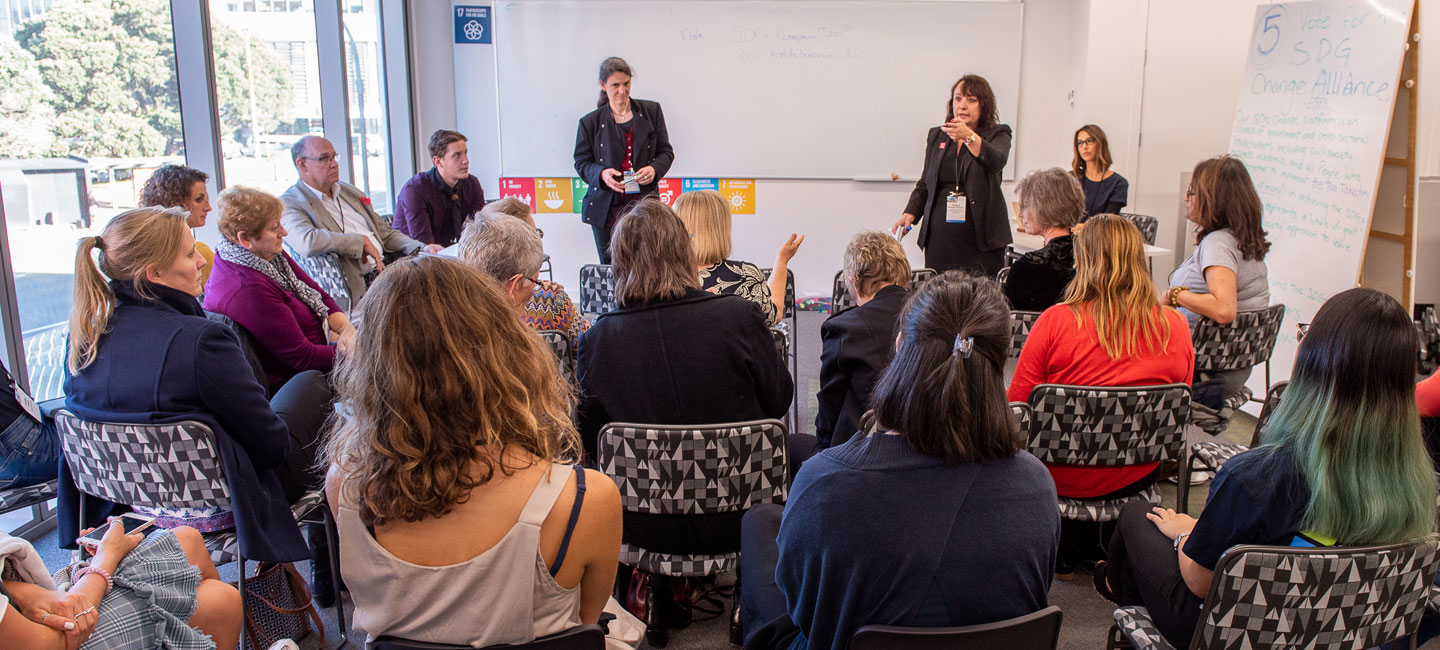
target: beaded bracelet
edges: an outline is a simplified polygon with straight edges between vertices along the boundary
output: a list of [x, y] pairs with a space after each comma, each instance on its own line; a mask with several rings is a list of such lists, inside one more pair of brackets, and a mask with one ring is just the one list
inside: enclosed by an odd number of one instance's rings
[[72, 585], [78, 585], [81, 579], [87, 575], [94, 574], [102, 576], [106, 581], [106, 588], [105, 593], [108, 593], [113, 587], [113, 577], [110, 572], [100, 568], [92, 566], [88, 566], [79, 570], [75, 575], [72, 581]]

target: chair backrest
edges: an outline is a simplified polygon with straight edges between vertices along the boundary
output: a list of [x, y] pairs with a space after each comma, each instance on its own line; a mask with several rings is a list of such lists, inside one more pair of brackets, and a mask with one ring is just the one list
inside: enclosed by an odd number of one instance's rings
[[344, 274], [340, 267], [338, 254], [329, 253], [313, 256], [299, 256], [288, 242], [284, 242], [284, 250], [337, 304], [343, 312], [350, 312], [353, 306]]
[[1184, 431], [1189, 416], [1190, 386], [1184, 383], [1141, 387], [1096, 387], [1041, 384], [1033, 388], [1029, 396], [1033, 417], [1028, 450], [1044, 463], [1090, 466], [1116, 466], [1157, 462], [1166, 458], [1180, 459], [1185, 444]]
[[1289, 380], [1278, 382], [1271, 386], [1268, 390], [1255, 427], [1250, 444], [1251, 449], [1259, 445], [1268, 423], [1269, 419], [1280, 402], [1283, 394], [1289, 383]]
[[1002, 262], [1002, 269], [1007, 269], [1011, 267], [1015, 261], [1023, 257], [1024, 253], [1017, 251], [1013, 243], [1006, 245]]
[[1422, 374], [1428, 374], [1435, 371], [1440, 355], [1440, 319], [1435, 308], [1431, 306], [1425, 308], [1417, 322], [1417, 328], [1420, 340], [1419, 369]]
[[779, 420], [767, 420], [699, 426], [610, 423], [600, 430], [596, 466], [618, 484], [624, 510], [656, 514], [705, 514], [743, 511], [760, 503], [783, 503], [788, 494], [788, 458], [785, 426]]
[[205, 311], [208, 319], [225, 325], [234, 332], [239, 340], [241, 349], [259, 384], [268, 389], [268, 377], [260, 361], [256, 350], [258, 343], [251, 333], [228, 316], [215, 312]]
[[1029, 404], [1022, 402], [1010, 402], [1009, 405], [1020, 432], [1028, 437], [1033, 421], [1033, 414]]
[[602, 264], [586, 264], [581, 267], [579, 273], [579, 308], [582, 313], [603, 314], [618, 308], [618, 300], [615, 290], [616, 286], [613, 266]]
[[1010, 310], [1010, 327], [1011, 339], [1009, 353], [1010, 358], [1018, 358], [1024, 343], [1034, 325], [1042, 313], [1037, 311], [1030, 311]]
[[1050, 606], [1037, 612], [999, 622], [955, 627], [924, 628], [871, 625], [861, 627], [851, 639], [850, 650], [978, 650], [996, 648], [1022, 648], [1028, 650], [1054, 650], [1057, 646], [1063, 615], [1059, 606]]
[[1129, 220], [1136, 225], [1140, 232], [1145, 243], [1149, 245], [1155, 245], [1158, 231], [1158, 220], [1156, 217], [1133, 213], [1125, 213], [1123, 212], [1118, 215]]
[[229, 507], [230, 497], [213, 431], [204, 423], [189, 421], [166, 424], [128, 424], [84, 421], [66, 409], [56, 411], [54, 418], [65, 459], [80, 491], [118, 504], [157, 508], [202, 508]]
[[[795, 316], [796, 308], [795, 282], [793, 271], [787, 268], [784, 301], [784, 312], [779, 316], [782, 318], [791, 318]], [[773, 268], [762, 268], [761, 271], [768, 280], [773, 272]]]
[[1220, 371], [1246, 369], [1268, 361], [1274, 349], [1278, 333], [1284, 316], [1285, 307], [1282, 303], [1257, 310], [1247, 310], [1238, 312], [1234, 321], [1227, 325], [1220, 325], [1207, 318], [1201, 318], [1192, 333], [1192, 339], [1195, 349], [1195, 370]]
[[[503, 644], [487, 646], [481, 650], [605, 650], [606, 646], [605, 634], [600, 626], [591, 624], [578, 626], [569, 630], [537, 639], [529, 643], [519, 644]], [[473, 650], [472, 646], [462, 645], [440, 644], [400, 639], [388, 636], [383, 636], [378, 638], [368, 646], [370, 650]]]
[[1384, 546], [1319, 548], [1240, 545], [1228, 549], [1218, 563], [1190, 648], [1194, 650], [1275, 647], [1302, 647], [1312, 650], [1363, 650], [1415, 634], [1427, 604], [1426, 594], [1440, 563], [1440, 541], [1431, 536], [1421, 540]]
[[1010, 270], [1010, 266], [1005, 266], [998, 271], [996, 275], [996, 280], [999, 285], [1003, 287], [1007, 284]]
[[[853, 294], [851, 294], [844, 280], [844, 273], [843, 269], [835, 274], [832, 291], [831, 314], [837, 313], [844, 309], [856, 306], [857, 302]], [[910, 291], [917, 289], [919, 285], [937, 274], [935, 270], [926, 268], [912, 269], [910, 285]]]
[[574, 343], [568, 333], [560, 330], [541, 330], [537, 332], [547, 343], [556, 357], [561, 373], [570, 384], [576, 384], [576, 365], [577, 361]]
[[772, 327], [768, 329], [772, 335], [777, 352], [783, 362], [788, 356], [788, 336], [783, 330], [777, 327]]

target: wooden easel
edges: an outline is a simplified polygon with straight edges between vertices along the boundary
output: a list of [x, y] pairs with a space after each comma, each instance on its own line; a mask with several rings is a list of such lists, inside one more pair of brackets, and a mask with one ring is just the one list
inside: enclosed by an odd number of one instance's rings
[[[1403, 92], [1406, 96], [1407, 117], [1406, 123], [1406, 152], [1403, 157], [1385, 156], [1384, 167], [1404, 168], [1406, 175], [1404, 194], [1402, 202], [1403, 233], [1394, 233], [1373, 227], [1375, 219], [1371, 219], [1370, 237], [1398, 243], [1404, 247], [1402, 295], [1396, 297], [1409, 309], [1413, 309], [1413, 289], [1415, 258], [1415, 238], [1417, 211], [1417, 137], [1419, 102], [1418, 78], [1419, 58], [1419, 0], [1415, 0], [1410, 18], [1410, 23], [1405, 46], [1405, 52], [1397, 92]], [[1392, 127], [1401, 107], [1398, 100], [1392, 119]], [[1362, 261], [1361, 284], [1365, 282], [1364, 261]], [[1366, 256], [1371, 251], [1367, 239]], [[1376, 207], [1372, 203], [1372, 215]]]

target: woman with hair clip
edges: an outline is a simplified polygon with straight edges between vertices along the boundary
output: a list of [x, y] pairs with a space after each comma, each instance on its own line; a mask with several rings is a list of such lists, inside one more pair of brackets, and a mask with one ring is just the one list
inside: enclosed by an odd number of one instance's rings
[[[187, 525], [206, 532], [236, 527], [241, 551], [249, 558], [269, 562], [290, 562], [311, 559], [288, 506], [319, 482], [314, 466], [314, 439], [331, 392], [319, 372], [301, 373], [268, 401], [229, 327], [207, 319], [196, 298], [201, 292], [202, 257], [197, 252], [183, 213], [175, 209], [139, 208], [114, 217], [99, 236], [82, 238], [77, 250], [65, 386], [67, 408], [86, 421], [152, 424], [196, 420], [212, 428], [232, 500], [228, 509], [143, 509], [163, 527]], [[77, 492], [67, 463], [61, 463], [59, 537], [68, 546], [75, 537], [79, 498], [91, 499], [86, 526], [98, 525], [114, 506]]]
[[621, 536], [621, 509], [618, 489], [605, 475], [573, 465], [581, 447], [570, 417], [570, 396], [554, 371], [554, 359], [545, 344], [516, 317], [510, 300], [493, 280], [467, 265], [435, 256], [395, 262], [373, 285], [361, 307], [362, 326], [354, 353], [343, 360], [335, 373], [340, 408], [322, 460], [331, 465], [325, 488], [338, 522], [342, 562], [355, 604], [354, 626], [372, 641], [383, 634], [430, 643], [485, 647], [520, 643], [598, 621], [615, 579]]
[[[1139, 386], [1187, 383], [1193, 372], [1194, 352], [1183, 316], [1159, 305], [1145, 259], [1143, 238], [1135, 225], [1123, 217], [1108, 214], [1093, 216], [1075, 238], [1076, 272], [1061, 303], [1043, 311], [1024, 343], [1008, 393], [1009, 401], [1028, 402], [1032, 388], [1045, 383], [1108, 387]], [[1137, 494], [1158, 479], [1159, 462], [1137, 465], [1106, 467], [1047, 465], [1059, 496], [1076, 499], [1115, 499]], [[1060, 552], [1056, 565], [1057, 576], [1067, 581], [1078, 563], [1103, 559], [1103, 551], [1095, 541], [1103, 538], [1104, 528], [1092, 523], [1063, 519]]]
[[1042, 464], [1029, 454], [1004, 397], [1003, 371], [1009, 345], [1008, 313], [997, 285], [991, 280], [948, 271], [916, 288], [901, 314], [895, 354], [875, 388], [870, 402], [876, 419], [866, 433], [812, 457], [799, 471], [784, 509], [769, 504], [753, 507], [744, 519], [741, 577], [746, 648], [839, 649], [848, 647], [853, 633], [865, 624], [931, 627], [982, 624], [1024, 615], [1047, 607], [1058, 531], [1055, 493]]
[[1319, 310], [1299, 346], [1287, 394], [1306, 398], [1282, 400], [1270, 418], [1262, 444], [1225, 462], [1212, 484], [1206, 506], [1199, 519], [1134, 500], [1123, 507], [1107, 561], [1095, 574], [1096, 590], [1119, 605], [1145, 605], [1160, 632], [1179, 649], [1190, 641], [1221, 556], [1234, 545], [1343, 546], [1394, 544], [1419, 538], [1436, 532], [1436, 486], [1434, 470], [1421, 436], [1414, 398], [1414, 370], [1419, 341], [1409, 314], [1396, 300], [1372, 289], [1356, 288], [1334, 295]]
[[1080, 127], [1075, 133], [1072, 163], [1072, 175], [1079, 181], [1084, 195], [1084, 207], [1083, 220], [1098, 214], [1116, 214], [1128, 204], [1128, 180], [1111, 169], [1112, 159], [1105, 132], [1094, 124]]
[[589, 186], [581, 211], [583, 222], [591, 225], [601, 263], [611, 264], [610, 242], [612, 230], [633, 205], [643, 197], [657, 194], [659, 180], [665, 176], [674, 159], [663, 112], [658, 102], [630, 98], [632, 68], [620, 57], [610, 57], [601, 62], [598, 77], [601, 92], [595, 110], [580, 118], [573, 158], [577, 173]]

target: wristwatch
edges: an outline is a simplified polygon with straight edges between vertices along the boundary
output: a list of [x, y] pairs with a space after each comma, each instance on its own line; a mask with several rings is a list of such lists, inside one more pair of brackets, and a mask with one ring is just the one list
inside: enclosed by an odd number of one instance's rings
[[972, 143], [977, 139], [977, 135], [976, 134], [972, 132], [972, 134], [965, 140], [966, 144], [968, 144]]

